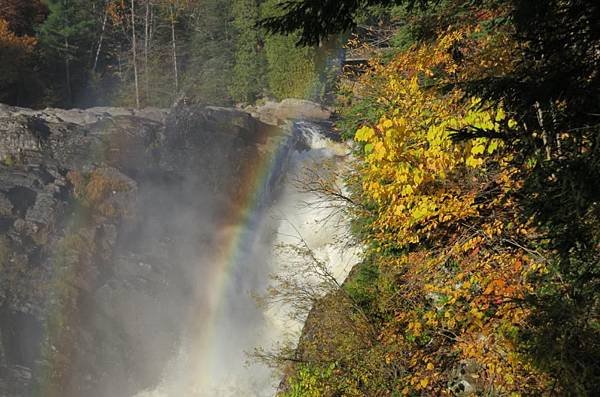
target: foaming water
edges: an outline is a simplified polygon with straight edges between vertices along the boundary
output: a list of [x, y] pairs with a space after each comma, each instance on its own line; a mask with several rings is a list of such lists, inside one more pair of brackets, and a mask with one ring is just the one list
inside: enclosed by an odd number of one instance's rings
[[[358, 251], [343, 249], [338, 240], [348, 231], [332, 206], [322, 205], [322, 197], [302, 190], [298, 183], [308, 170], [323, 169], [326, 162], [332, 168], [341, 167], [349, 156], [349, 146], [329, 139], [321, 128], [309, 123], [299, 122], [292, 128], [293, 134], [278, 144], [283, 147], [299, 141], [303, 144], [284, 152], [290, 161], [280, 161], [271, 178], [283, 182], [283, 188], [275, 192], [259, 192], [265, 205], [257, 205], [251, 215], [251, 221], [225, 226], [219, 231], [213, 253], [202, 261], [230, 263], [216, 266], [225, 269], [232, 266], [209, 285], [203, 280], [198, 280], [197, 301], [191, 306], [199, 308], [184, 331], [179, 349], [169, 363], [158, 388], [139, 393], [135, 397], [229, 397], [238, 396], [259, 397], [274, 396], [280, 375], [258, 364], [247, 363], [247, 353], [258, 347], [270, 348], [276, 342], [296, 341], [302, 326], [302, 319], [293, 319], [288, 315], [290, 309], [282, 305], [266, 308], [257, 306], [253, 294], [264, 294], [269, 284], [269, 275], [285, 271], [286, 264], [294, 261], [290, 253], [276, 250], [282, 245], [306, 244], [318, 259], [327, 264], [331, 272], [341, 283], [357, 260]], [[228, 253], [233, 240], [236, 244], [234, 260]], [[268, 181], [262, 189], [271, 189]]]

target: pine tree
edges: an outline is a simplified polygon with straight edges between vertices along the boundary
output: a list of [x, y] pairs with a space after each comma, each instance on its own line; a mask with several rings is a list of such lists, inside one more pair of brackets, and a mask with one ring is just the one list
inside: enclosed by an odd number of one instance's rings
[[[93, 38], [91, 32], [93, 20], [88, 3], [81, 0], [48, 0], [47, 4], [49, 11], [48, 17], [40, 29], [39, 36], [47, 64], [51, 65], [50, 72], [57, 72], [62, 69], [64, 78], [60, 88], [63, 92], [64, 104], [68, 106], [72, 105], [74, 101], [73, 88], [83, 84], [87, 76], [85, 66], [90, 57], [84, 56], [92, 47]], [[58, 63], [63, 63], [61, 68]]]
[[207, 0], [198, 3], [190, 13], [193, 17], [189, 23], [192, 33], [188, 45], [189, 49], [183, 87], [188, 99], [194, 102], [222, 105], [231, 103], [231, 97], [227, 86], [231, 80], [231, 73], [233, 65], [233, 32], [230, 1], [221, 0]]
[[[288, 97], [303, 98], [312, 98], [312, 89], [318, 78], [315, 61], [316, 53], [315, 49], [311, 47], [299, 47], [295, 45], [299, 38], [298, 34], [281, 35], [277, 34], [270, 34], [265, 37], [265, 53], [267, 61], [267, 83], [270, 93], [278, 99], [283, 99]], [[269, 0], [263, 3], [261, 13], [263, 17], [279, 14], [279, 2], [275, 0]]]
[[261, 35], [256, 26], [259, 19], [259, 6], [257, 0], [235, 0], [233, 4], [234, 26], [236, 30], [235, 61], [235, 65], [233, 69], [233, 81], [230, 88], [231, 93], [235, 101], [242, 102], [252, 102], [259, 97], [264, 86], [265, 61], [263, 52], [261, 51], [262, 43]]

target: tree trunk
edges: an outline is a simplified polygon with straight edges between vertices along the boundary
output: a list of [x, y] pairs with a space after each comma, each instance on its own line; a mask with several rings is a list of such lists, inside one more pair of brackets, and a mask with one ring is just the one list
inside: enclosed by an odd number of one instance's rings
[[66, 52], [65, 57], [65, 75], [66, 81], [67, 97], [68, 105], [71, 106], [73, 102], [71, 82], [70, 60], [69, 49], [70, 48], [68, 38], [69, 37], [65, 36], [65, 48]]
[[118, 66], [118, 73], [120, 81], [123, 82], [123, 70], [122, 59], [123, 49], [121, 44], [119, 44], [119, 50], [117, 54]]
[[139, 83], [138, 79], [137, 56], [136, 40], [135, 21], [135, 0], [131, 0], [131, 19], [132, 27], [131, 25], [132, 33], [132, 51], [134, 74], [135, 91], [136, 101], [136, 106], [139, 110], [140, 106]]
[[104, 16], [103, 19], [101, 33], [99, 39], [94, 61], [93, 65], [92, 72], [95, 72], [97, 67], [98, 61], [102, 46], [103, 42], [106, 25], [108, 16], [108, 0], [107, 0], [105, 4]]
[[174, 76], [175, 90], [175, 94], [177, 94], [179, 90], [178, 83], [178, 70], [177, 59], [176, 46], [175, 23], [175, 12], [173, 4], [171, 4], [171, 28], [172, 54], [173, 60]]
[[[71, 82], [70, 59], [70, 55], [69, 53], [70, 49], [69, 38], [66, 32], [64, 34], [64, 43], [65, 57], [64, 55], [65, 63], [65, 80], [67, 95], [67, 105], [70, 106], [72, 105], [72, 91]], [[64, 19], [64, 30], [69, 26], [69, 21], [65, 12]], [[63, 7], [67, 8], [66, 1], [63, 1]]]
[[542, 135], [543, 144], [546, 156], [546, 160], [550, 160], [552, 156], [551, 148], [548, 137], [548, 133], [544, 125], [544, 120], [543, 111], [539, 102], [537, 100], [534, 105], [539, 125], [541, 129]]
[[150, 0], [146, 0], [145, 26], [144, 43], [144, 67], [145, 89], [145, 95], [148, 99], [150, 90], [149, 83], [149, 68], [148, 63], [149, 41], [149, 34], [150, 12]]

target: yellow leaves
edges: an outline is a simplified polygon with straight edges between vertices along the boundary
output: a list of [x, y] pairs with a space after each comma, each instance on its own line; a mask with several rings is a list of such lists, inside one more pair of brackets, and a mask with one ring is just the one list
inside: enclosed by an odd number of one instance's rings
[[422, 173], [423, 172], [415, 171], [413, 175], [413, 180], [415, 184], [415, 185], [419, 185], [423, 182], [424, 178], [424, 177]]
[[393, 125], [393, 124], [392, 120], [385, 118], [383, 118], [380, 125], [381, 125], [382, 129], [388, 129], [392, 127]]
[[456, 319], [454, 318], [449, 318], [446, 322], [446, 326], [450, 329], [452, 329], [456, 327]]
[[472, 156], [470, 156], [466, 158], [465, 163], [468, 166], [472, 168], [474, 168], [478, 167], [483, 164], [483, 160], [479, 158], [476, 158]]
[[459, 247], [461, 252], [467, 252], [473, 249], [484, 241], [484, 237], [480, 236], [476, 236], [468, 240]]
[[493, 139], [489, 141], [487, 150], [488, 154], [493, 154], [496, 150], [497, 148], [501, 146], [501, 141], [497, 139]]
[[479, 355], [478, 352], [478, 346], [468, 344], [470, 345], [466, 345], [462, 350], [464, 357], [471, 358], [476, 357]]
[[375, 131], [371, 128], [367, 126], [364, 126], [355, 132], [355, 140], [359, 141], [360, 142], [367, 142], [375, 135]]
[[404, 197], [412, 195], [414, 192], [414, 190], [412, 186], [407, 184], [403, 186], [400, 192], [401, 196], [405, 196]]
[[480, 311], [476, 308], [472, 308], [468, 313], [476, 319], [479, 320], [483, 319], [484, 315], [484, 313]]
[[477, 208], [473, 206], [474, 195], [465, 190], [464, 178], [465, 168], [483, 168], [489, 155], [494, 154], [501, 145], [499, 140], [480, 138], [468, 143], [453, 143], [449, 132], [469, 126], [491, 129], [496, 129], [495, 120], [504, 120], [506, 116], [504, 110], [484, 109], [479, 98], [472, 98], [468, 104], [463, 101], [463, 95], [458, 89], [442, 95], [422, 86], [418, 75], [414, 73], [397, 73], [409, 65], [420, 71], [437, 69], [445, 63], [452, 63], [446, 47], [463, 35], [452, 31], [436, 45], [422, 46], [415, 51], [402, 54], [387, 66], [377, 66], [378, 81], [383, 82], [381, 101], [389, 106], [390, 110], [373, 126], [362, 126], [355, 134], [356, 141], [364, 144], [364, 166], [361, 176], [365, 181], [378, 183], [367, 184], [366, 195], [379, 204], [377, 225], [384, 229], [393, 229], [398, 231], [394, 238], [400, 245], [422, 240], [428, 238], [443, 224], [459, 219], [477, 215]]
[[423, 316], [423, 320], [425, 320], [425, 325], [434, 327], [438, 325], [438, 322], [436, 318], [436, 314], [433, 312], [428, 312]]
[[485, 153], [484, 152], [486, 147], [484, 142], [479, 141], [475, 141], [472, 147], [471, 148], [471, 154], [475, 156], [476, 155]]
[[[527, 312], [513, 304], [515, 298], [523, 296], [530, 286], [526, 274], [543, 271], [543, 267], [532, 262], [521, 249], [505, 244], [506, 235], [521, 239], [532, 232], [532, 225], [520, 225], [515, 216], [517, 205], [511, 194], [523, 184], [510, 163], [512, 159], [500, 139], [484, 137], [457, 143], [452, 141], [450, 132], [473, 128], [484, 130], [493, 137], [493, 133], [513, 121], [503, 108], [492, 109], [479, 98], [464, 99], [464, 93], [457, 90], [441, 93], [421, 85], [420, 78], [427, 74], [439, 80], [440, 70], [461, 72], [447, 51], [463, 34], [450, 34], [436, 44], [424, 45], [399, 56], [388, 65], [376, 65], [377, 77], [371, 84], [376, 85], [385, 114], [375, 124], [359, 128], [354, 139], [365, 147], [359, 170], [363, 196], [374, 208], [369, 214], [368, 240], [374, 243], [372, 253], [380, 271], [378, 291], [386, 297], [380, 300], [380, 309], [392, 319], [384, 326], [387, 334], [398, 333], [398, 338], [385, 337], [385, 341], [401, 352], [397, 357], [410, 357], [410, 373], [403, 380], [403, 394], [436, 393], [443, 382], [436, 371], [436, 354], [446, 357], [456, 354], [457, 360], [470, 359], [505, 382], [499, 389], [503, 395], [527, 385], [521, 360], [508, 360], [514, 347], [502, 331], [502, 324], [521, 324], [526, 320]], [[512, 377], [515, 386], [506, 386]]]
[[415, 322], [409, 322], [407, 329], [412, 335], [417, 336], [417, 337], [421, 335], [423, 327], [422, 328], [422, 324], [418, 321], [413, 321]]
[[432, 201], [428, 200], [424, 200], [417, 204], [417, 205], [411, 212], [411, 216], [413, 221], [418, 221], [435, 215], [436, 211], [436, 203]]
[[498, 122], [499, 122], [505, 119], [506, 118], [506, 114], [502, 108], [499, 108], [495, 117], [495, 121]]
[[380, 141], [374, 144], [372, 156], [377, 160], [381, 160], [385, 158], [387, 151], [383, 142]]

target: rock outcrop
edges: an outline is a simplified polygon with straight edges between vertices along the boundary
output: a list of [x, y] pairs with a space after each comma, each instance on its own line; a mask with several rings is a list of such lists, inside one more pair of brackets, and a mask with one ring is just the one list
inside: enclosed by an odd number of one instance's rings
[[190, 107], [171, 110], [103, 108], [83, 110], [48, 109], [37, 111], [0, 105], [0, 396], [30, 396], [37, 390], [46, 396], [105, 396], [130, 395], [156, 382], [178, 343], [180, 325], [189, 315], [194, 287], [191, 283], [201, 271], [194, 260], [210, 247], [214, 227], [238, 204], [244, 185], [243, 174], [269, 152], [271, 138], [281, 132], [238, 110], [210, 107]]
[[251, 107], [247, 109], [252, 115], [266, 124], [275, 125], [281, 125], [290, 120], [301, 120], [317, 122], [326, 121], [330, 119], [332, 114], [331, 110], [317, 103], [306, 100], [290, 98], [285, 99], [280, 102], [268, 102], [261, 106]]

